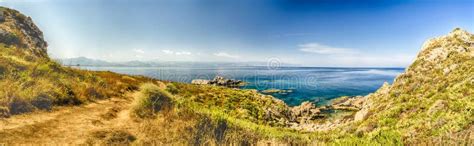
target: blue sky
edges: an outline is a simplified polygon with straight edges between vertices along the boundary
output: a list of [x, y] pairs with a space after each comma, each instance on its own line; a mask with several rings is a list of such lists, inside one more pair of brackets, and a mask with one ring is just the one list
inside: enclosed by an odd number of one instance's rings
[[310, 66], [346, 66], [355, 67], [366, 66], [389, 67], [404, 67], [410, 64], [420, 49], [423, 42], [430, 38], [446, 34], [456, 27], [460, 27], [469, 31], [474, 32], [474, 1], [448, 0], [385, 0], [359, 1], [327, 0], [240, 0], [232, 1], [210, 0], [14, 0], [0, 0], [0, 5], [20, 10], [25, 14], [31, 16], [37, 25], [42, 29], [49, 44], [49, 54], [56, 58], [66, 58], [83, 56], [111, 61], [144, 60], [177, 61], [220, 61], [237, 62], [278, 60], [282, 62]]

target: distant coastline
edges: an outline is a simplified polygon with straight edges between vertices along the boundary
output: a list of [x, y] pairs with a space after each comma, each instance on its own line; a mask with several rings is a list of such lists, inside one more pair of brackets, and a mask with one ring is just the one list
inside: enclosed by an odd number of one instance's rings
[[363, 68], [323, 67], [283, 67], [273, 70], [269, 69], [265, 66], [221, 66], [217, 67], [213, 66], [176, 66], [154, 67], [137, 67], [115, 66], [110, 67], [98, 66], [75, 66], [78, 68], [86, 70], [99, 71], [109, 71], [131, 75], [141, 75], [161, 80], [186, 83], [190, 83], [195, 79], [202, 79], [211, 80], [217, 75], [232, 79], [242, 80], [249, 83], [242, 87], [244, 89], [254, 89], [260, 92], [271, 89], [286, 90], [291, 90], [291, 93], [266, 93], [285, 101], [289, 106], [298, 105], [305, 101], [311, 101], [319, 105], [324, 105], [330, 100], [342, 96], [361, 96], [366, 95], [375, 91], [385, 82], [391, 83], [396, 76], [404, 71], [404, 68]]

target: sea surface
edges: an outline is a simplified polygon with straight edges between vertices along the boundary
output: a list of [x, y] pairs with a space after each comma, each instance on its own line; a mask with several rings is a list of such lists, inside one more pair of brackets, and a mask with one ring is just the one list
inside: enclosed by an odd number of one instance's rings
[[256, 89], [260, 91], [271, 89], [282, 89], [290, 92], [270, 94], [282, 100], [291, 106], [298, 105], [304, 101], [311, 101], [323, 106], [331, 99], [342, 96], [349, 96], [366, 95], [375, 91], [385, 82], [391, 83], [396, 76], [405, 70], [402, 68], [339, 68], [317, 67], [281, 67], [277, 68], [257, 67], [80, 67], [81, 69], [107, 71], [135, 75], [142, 75], [162, 80], [166, 80], [189, 83], [194, 79], [211, 79], [218, 75], [233, 79], [242, 80], [249, 83], [241, 88], [250, 89]]

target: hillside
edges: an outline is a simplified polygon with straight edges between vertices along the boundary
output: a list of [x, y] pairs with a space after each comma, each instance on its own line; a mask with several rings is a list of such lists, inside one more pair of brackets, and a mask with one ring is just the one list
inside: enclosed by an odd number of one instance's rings
[[356, 114], [362, 121], [359, 125], [359, 129], [370, 135], [381, 132], [396, 134], [405, 142], [410, 142], [430, 140], [443, 141], [451, 140], [458, 141], [473, 141], [474, 101], [474, 35], [458, 28], [447, 35], [429, 40], [423, 46], [421, 51], [413, 63], [407, 68], [405, 72], [397, 77], [392, 85], [383, 87], [377, 92], [367, 96], [367, 100], [364, 104], [362, 110]]
[[[206, 85], [196, 85], [158, 80], [140, 76], [132, 76], [106, 72], [86, 71], [62, 66], [47, 56], [47, 44], [44, 40], [41, 32], [34, 24], [30, 18], [12, 9], [0, 8], [0, 104], [0, 143], [52, 143], [89, 144], [96, 143], [119, 144], [129, 143], [142, 144], [191, 144], [198, 145], [211, 144], [311, 144], [411, 144], [416, 143], [473, 144], [474, 98], [474, 35], [457, 28], [447, 35], [427, 41], [412, 65], [390, 85], [386, 84], [377, 91], [364, 97], [342, 97], [333, 101], [332, 105], [317, 107], [308, 101], [299, 106], [290, 107], [280, 100], [268, 95], [263, 95], [255, 91]], [[335, 110], [343, 112], [330, 112]]]
[[[34, 24], [30, 18], [25, 16], [17, 11], [6, 8], [0, 8], [1, 13], [0, 32], [0, 84], [2, 88], [0, 92], [0, 104], [2, 111], [0, 115], [2, 117], [29, 112], [37, 109], [44, 110], [49, 110], [55, 105], [77, 105], [100, 99], [119, 96], [128, 89], [134, 89], [138, 88], [135, 82], [120, 78], [121, 76], [113, 74], [110, 78], [102, 78], [98, 76], [110, 74], [106, 72], [91, 72], [68, 68], [63, 67], [48, 57], [46, 50], [47, 45], [43, 38], [42, 33]], [[117, 76], [120, 79], [111, 81], [107, 79]], [[136, 77], [136, 79], [143, 81], [150, 80], [146, 78]]]

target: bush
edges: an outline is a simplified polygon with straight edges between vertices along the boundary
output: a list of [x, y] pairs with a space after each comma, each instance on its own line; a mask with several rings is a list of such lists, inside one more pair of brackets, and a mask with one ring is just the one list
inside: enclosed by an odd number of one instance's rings
[[51, 110], [53, 102], [52, 101], [51, 97], [49, 95], [45, 94], [41, 94], [36, 97], [37, 98], [32, 99], [31, 104], [37, 108], [43, 110], [49, 110], [47, 111]]
[[172, 108], [172, 95], [166, 91], [161, 89], [156, 85], [151, 83], [146, 83], [142, 85], [141, 84], [140, 91], [135, 93], [134, 98], [134, 103], [132, 109], [132, 114], [133, 114], [137, 117], [142, 118], [154, 116], [155, 113], [164, 110], [168, 110]]
[[87, 97], [85, 98], [92, 99], [103, 99], [104, 97], [104, 95], [97, 91], [98, 90], [92, 87], [87, 87], [89, 88], [86, 88], [84, 92], [86, 92], [83, 94]]
[[166, 89], [169, 93], [173, 94], [177, 94], [179, 91], [174, 84], [170, 83], [166, 86], [167, 88]]
[[16, 35], [12, 33], [10, 33], [2, 29], [0, 29], [0, 43], [3, 43], [7, 45], [16, 45], [20, 43], [20, 40], [17, 35]]
[[34, 107], [29, 103], [23, 99], [16, 97], [12, 97], [11, 99], [10, 97], [9, 108], [10, 114], [14, 115], [19, 114], [25, 113], [33, 111]]
[[76, 94], [72, 91], [71, 87], [65, 86], [66, 87], [62, 87], [61, 91], [64, 93], [53, 93], [55, 98], [54, 97], [53, 104], [56, 105], [78, 105], [82, 104], [82, 102], [81, 100], [77, 98]]

